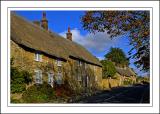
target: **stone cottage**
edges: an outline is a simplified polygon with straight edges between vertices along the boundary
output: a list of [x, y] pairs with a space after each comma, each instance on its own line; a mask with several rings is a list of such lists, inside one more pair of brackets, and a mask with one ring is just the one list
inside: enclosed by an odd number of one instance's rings
[[66, 33], [66, 38], [62, 37], [56, 33], [52, 32], [48, 29], [48, 21], [46, 17], [46, 13], [44, 11], [41, 19], [43, 20], [39, 21], [30, 22], [14, 13], [11, 13], [11, 34], [10, 45], [11, 53], [10, 57], [14, 59], [14, 65], [20, 69], [25, 69], [33, 74], [33, 80], [32, 84], [41, 84], [44, 82], [46, 82], [52, 86], [65, 84], [65, 82], [69, 83], [73, 90], [79, 89], [83, 90], [86, 88], [99, 88], [102, 78], [102, 69], [101, 64], [98, 59], [89, 52], [83, 47], [72, 40], [72, 34], [69, 27], [68, 29], [68, 33]]
[[117, 77], [118, 75], [120, 82], [119, 80], [119, 85], [123, 85], [125, 81], [130, 81], [132, 85], [133, 84], [136, 82], [136, 74], [131, 68], [127, 67], [115, 67], [117, 72], [116, 75]]

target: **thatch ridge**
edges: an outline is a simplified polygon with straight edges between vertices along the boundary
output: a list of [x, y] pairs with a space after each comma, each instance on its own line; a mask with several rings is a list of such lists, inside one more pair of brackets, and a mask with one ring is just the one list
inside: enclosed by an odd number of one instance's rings
[[115, 67], [117, 72], [121, 75], [125, 76], [129, 76], [127, 77], [132, 76], [136, 76], [135, 72], [130, 68], [128, 67], [123, 68], [119, 67]]
[[27, 47], [38, 51], [42, 51], [42, 52], [56, 57], [65, 59], [66, 60], [71, 56], [86, 61], [86, 62], [100, 66], [101, 66], [101, 64], [97, 58], [95, 57], [83, 47], [82, 46], [59, 35], [53, 32], [44, 30], [44, 29], [39, 26], [32, 23], [21, 17], [16, 15], [16, 14], [11, 13], [11, 40], [12, 40], [18, 44], [23, 45]]

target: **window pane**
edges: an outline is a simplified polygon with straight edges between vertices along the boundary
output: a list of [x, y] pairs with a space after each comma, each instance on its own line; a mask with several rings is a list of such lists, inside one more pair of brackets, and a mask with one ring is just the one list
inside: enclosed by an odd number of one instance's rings
[[36, 52], [35, 55], [35, 60], [38, 61], [42, 61], [42, 55], [40, 53]]
[[42, 83], [42, 72], [40, 70], [36, 70], [35, 73], [35, 83]]
[[62, 66], [62, 61], [61, 60], [57, 60], [57, 66]]
[[37, 53], [35, 53], [35, 60], [37, 60]]
[[62, 73], [58, 72], [57, 75], [57, 84], [62, 84]]
[[39, 54], [37, 52], [37, 59], [39, 62]]

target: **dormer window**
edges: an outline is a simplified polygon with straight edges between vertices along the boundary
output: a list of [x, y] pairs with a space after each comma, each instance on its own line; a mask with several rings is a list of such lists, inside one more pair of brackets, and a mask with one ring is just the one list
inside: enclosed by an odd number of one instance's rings
[[82, 66], [82, 61], [79, 60], [78, 63], [79, 66]]
[[62, 61], [61, 60], [57, 60], [57, 66], [62, 66]]
[[35, 54], [35, 61], [40, 61], [41, 62], [42, 61], [42, 57], [41, 53], [37, 52]]

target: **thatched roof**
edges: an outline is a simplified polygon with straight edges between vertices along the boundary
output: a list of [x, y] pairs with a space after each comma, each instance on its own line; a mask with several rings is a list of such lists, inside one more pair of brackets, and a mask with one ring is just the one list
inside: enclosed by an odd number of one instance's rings
[[126, 76], [136, 76], [135, 72], [130, 68], [128, 67], [124, 68], [116, 67], [116, 71], [121, 75]]
[[32, 23], [15, 14], [11, 13], [11, 40], [12, 40], [18, 44], [21, 45], [23, 45], [29, 48], [54, 56], [58, 58], [62, 58], [66, 60], [70, 57], [75, 57], [75, 58], [83, 60], [89, 63], [101, 66], [101, 64], [97, 58], [95, 57], [85, 49], [85, 48], [78, 44], [74, 42], [62, 37], [55, 33], [47, 31], [43, 29], [39, 26]]

